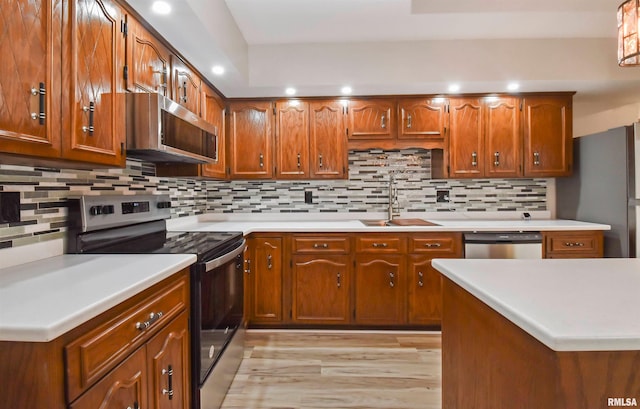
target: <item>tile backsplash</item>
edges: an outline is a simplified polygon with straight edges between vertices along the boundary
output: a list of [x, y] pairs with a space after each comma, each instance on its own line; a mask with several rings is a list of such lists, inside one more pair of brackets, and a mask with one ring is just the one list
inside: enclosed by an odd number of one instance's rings
[[[67, 224], [67, 198], [82, 195], [131, 194], [157, 192], [169, 193], [172, 201], [172, 218], [206, 213], [276, 213], [383, 212], [387, 210], [389, 178], [392, 174], [396, 181], [399, 210], [417, 214], [434, 211], [449, 212], [515, 211], [530, 211], [547, 210], [547, 179], [498, 179], [440, 180], [430, 179], [431, 151], [409, 149], [397, 151], [351, 151], [349, 155], [349, 179], [320, 181], [209, 181], [180, 178], [155, 177], [155, 165], [128, 159], [126, 168], [85, 171], [77, 170], [24, 167], [0, 164], [0, 192], [20, 192], [20, 222], [0, 223], [0, 249], [64, 237]], [[436, 191], [447, 191], [450, 202], [436, 203]], [[304, 191], [311, 191], [313, 203], [305, 204]]]

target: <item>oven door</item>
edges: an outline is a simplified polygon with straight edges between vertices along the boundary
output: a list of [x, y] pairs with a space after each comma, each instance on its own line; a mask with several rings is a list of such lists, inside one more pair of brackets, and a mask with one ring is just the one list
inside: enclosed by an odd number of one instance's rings
[[241, 325], [243, 317], [243, 255], [245, 244], [244, 239], [241, 245], [225, 255], [213, 260], [196, 264], [192, 282], [192, 349], [194, 377], [193, 382], [197, 379], [200, 386], [204, 383], [237, 328]]

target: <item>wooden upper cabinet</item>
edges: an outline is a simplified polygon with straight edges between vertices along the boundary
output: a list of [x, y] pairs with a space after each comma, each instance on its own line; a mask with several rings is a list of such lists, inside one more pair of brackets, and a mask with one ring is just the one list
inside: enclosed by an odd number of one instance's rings
[[276, 177], [281, 178], [309, 178], [309, 103], [297, 100], [291, 100], [289, 101], [279, 101], [275, 103], [276, 111], [276, 157], [277, 168]]
[[345, 120], [345, 107], [341, 100], [314, 101], [309, 102], [310, 120], [310, 176], [315, 179], [324, 178], [347, 178], [348, 155]]
[[566, 176], [570, 174], [572, 169], [572, 96], [526, 96], [524, 100], [524, 175], [531, 177], [545, 177]]
[[0, 65], [0, 151], [4, 152], [45, 157], [59, 157], [61, 152], [60, 141], [60, 95], [61, 15], [61, 2], [53, 0], [38, 1], [26, 0], [4, 0], [0, 9], [2, 25], [0, 32], [0, 54], [2, 58]]
[[515, 177], [522, 176], [522, 145], [520, 112], [520, 99], [516, 97], [487, 98], [486, 118], [485, 155], [484, 159], [486, 164], [485, 173], [486, 177]]
[[484, 117], [485, 107], [481, 99], [477, 98], [452, 98], [450, 104], [450, 123], [451, 127], [450, 138], [450, 166], [449, 177], [454, 178], [483, 177], [485, 172], [484, 149]]
[[129, 18], [127, 22], [128, 32], [126, 39], [126, 87], [128, 91], [135, 92], [155, 92], [165, 96], [169, 95], [169, 81], [170, 53], [166, 47], [152, 35], [138, 22], [134, 18]]
[[228, 144], [229, 150], [230, 173], [232, 178], [244, 178], [248, 179], [267, 178], [272, 178], [274, 174], [273, 163], [273, 128], [272, 124], [273, 106], [271, 102], [238, 102], [230, 104]]
[[449, 101], [443, 98], [407, 98], [398, 100], [398, 108], [400, 116], [400, 120], [398, 124], [398, 139], [420, 139], [444, 142], [446, 131], [448, 124], [448, 115], [447, 108]]
[[222, 179], [226, 177], [226, 137], [224, 121], [226, 110], [224, 102], [214, 90], [203, 84], [201, 98], [201, 115], [203, 119], [217, 127], [218, 133], [216, 140], [216, 162], [211, 164], [201, 165], [201, 170], [202, 176]]
[[64, 38], [68, 38], [70, 42], [63, 42], [63, 88], [67, 93], [63, 101], [63, 116], [66, 120], [63, 125], [63, 156], [68, 159], [119, 166], [124, 166], [125, 160], [124, 144], [125, 140], [124, 82], [123, 77], [125, 37], [121, 30], [125, 16], [121, 9], [115, 2], [108, 0], [77, 0], [64, 3], [67, 8], [64, 13], [68, 15]]
[[392, 139], [396, 138], [397, 130], [395, 123], [396, 104], [394, 100], [386, 99], [365, 99], [361, 100], [351, 100], [349, 103], [348, 113], [349, 119], [349, 133], [348, 138], [353, 140], [364, 139]]
[[174, 55], [171, 55], [171, 67], [172, 99], [182, 105], [195, 114], [200, 114], [201, 81], [199, 76], [194, 73], [181, 59]]

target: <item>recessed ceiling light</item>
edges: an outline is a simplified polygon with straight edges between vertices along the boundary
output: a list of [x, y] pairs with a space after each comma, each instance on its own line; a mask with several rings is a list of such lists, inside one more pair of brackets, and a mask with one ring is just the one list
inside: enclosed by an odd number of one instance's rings
[[170, 13], [171, 12], [171, 8], [170, 4], [164, 1], [155, 1], [152, 5], [152, 9], [155, 13], [165, 15]]
[[216, 75], [220, 75], [224, 74], [225, 70], [223, 66], [219, 65], [216, 65], [212, 67], [212, 72]]
[[507, 89], [510, 91], [514, 91], [518, 90], [520, 86], [519, 83], [516, 82], [512, 82], [507, 85]]
[[292, 87], [289, 87], [285, 89], [285, 93], [288, 95], [295, 95], [296, 93], [296, 89]]
[[350, 95], [352, 92], [352, 88], [349, 86], [345, 86], [341, 88], [341, 93], [344, 95]]
[[459, 91], [460, 89], [460, 85], [458, 84], [450, 84], [448, 88], [449, 92], [454, 92], [454, 93]]

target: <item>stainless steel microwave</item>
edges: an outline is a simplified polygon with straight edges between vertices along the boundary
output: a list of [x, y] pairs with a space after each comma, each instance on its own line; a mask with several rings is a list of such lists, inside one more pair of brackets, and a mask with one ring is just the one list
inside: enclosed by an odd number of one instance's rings
[[218, 128], [176, 102], [162, 95], [155, 93], [128, 93], [126, 97], [127, 156], [138, 158], [150, 162], [214, 163], [218, 160]]

